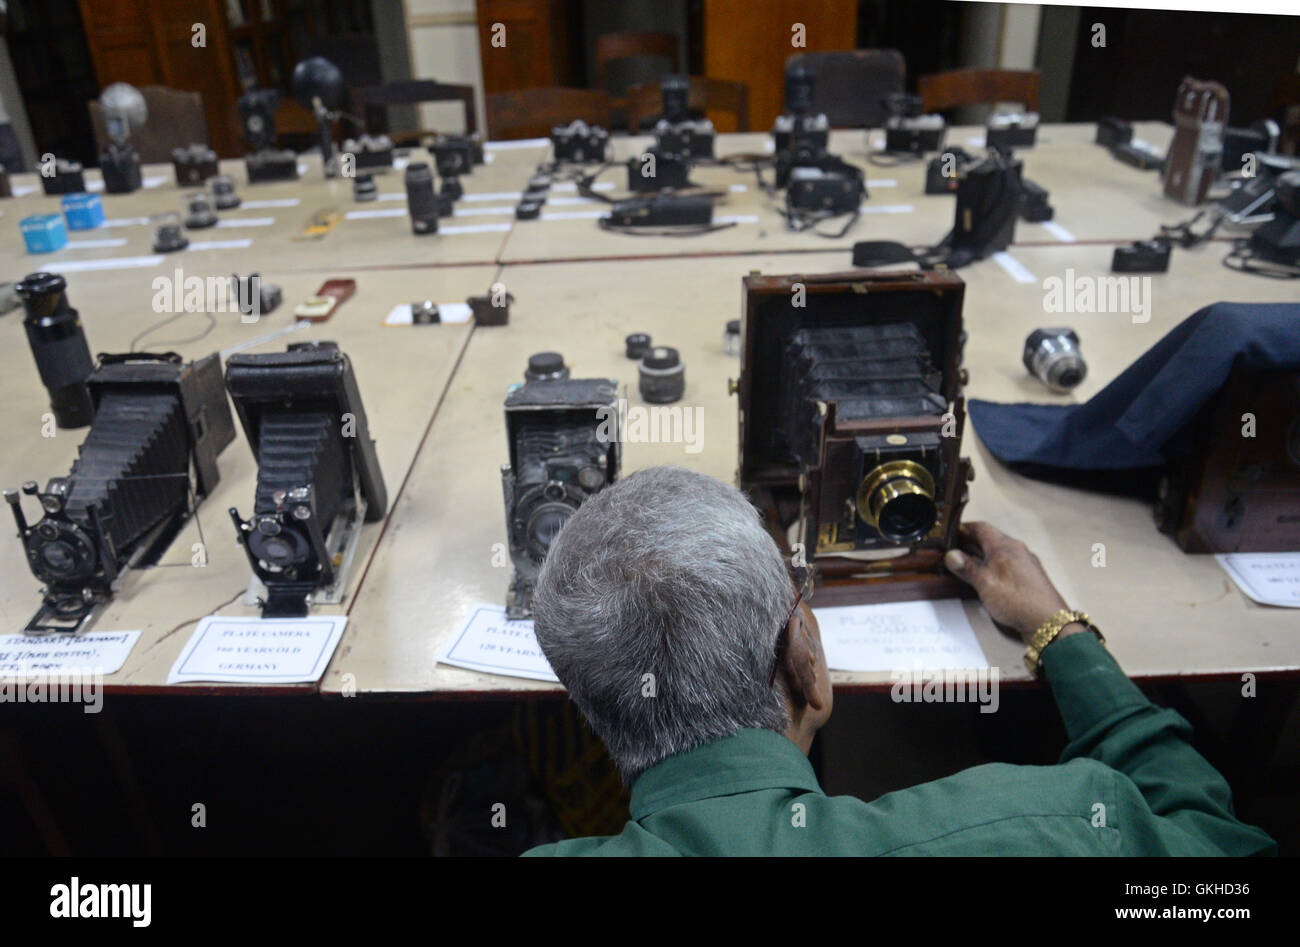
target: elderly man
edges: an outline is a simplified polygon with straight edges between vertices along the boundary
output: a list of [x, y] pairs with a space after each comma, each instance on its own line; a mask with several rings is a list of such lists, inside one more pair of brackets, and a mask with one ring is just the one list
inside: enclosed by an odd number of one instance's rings
[[993, 619], [1028, 641], [1040, 630], [1041, 664], [1070, 738], [1058, 766], [985, 765], [867, 802], [823, 794], [807, 757], [814, 736], [831, 715], [832, 689], [816, 618], [799, 596], [782, 555], [743, 495], [719, 480], [668, 466], [635, 473], [586, 502], [552, 544], [534, 598], [536, 636], [553, 668], [631, 786], [630, 820], [617, 836], [572, 840], [533, 849], [528, 855], [651, 855], [1262, 854], [1276, 849], [1268, 835], [1234, 818], [1227, 782], [1189, 745], [1190, 727], [1177, 713], [1156, 707], [1127, 679], [1091, 627], [1067, 620], [1065, 603], [1030, 551], [987, 524], [967, 524], [968, 554], [949, 552], [947, 567], [974, 587]]

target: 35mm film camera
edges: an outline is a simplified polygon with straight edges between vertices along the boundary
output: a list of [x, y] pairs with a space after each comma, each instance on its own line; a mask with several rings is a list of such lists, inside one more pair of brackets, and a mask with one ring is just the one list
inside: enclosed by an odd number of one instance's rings
[[125, 569], [155, 564], [202, 498], [210, 493], [220, 479], [215, 458], [234, 439], [234, 426], [222, 387], [219, 357], [215, 354], [186, 366], [177, 354], [137, 354], [101, 356], [88, 385], [95, 409], [93, 422], [68, 476], [51, 478], [43, 492], [33, 480], [23, 485], [23, 493], [38, 499], [44, 516], [33, 525], [25, 519], [18, 490], [5, 490], [33, 574], [44, 583], [42, 605], [24, 629], [30, 634], [79, 632], [89, 624], [113, 594]]
[[554, 371], [534, 371], [530, 361], [529, 381], [509, 393], [504, 404], [510, 463], [501, 468], [509, 547], [514, 570], [506, 598], [507, 617], [512, 620], [531, 618], [532, 593], [545, 556], [561, 528], [586, 499], [618, 479], [621, 455], [617, 413], [617, 382], [610, 379], [570, 379], [561, 359]]
[[[817, 568], [831, 601], [848, 603], [961, 595], [957, 582], [941, 570], [941, 554], [954, 543], [971, 473], [970, 462], [959, 455], [965, 418], [961, 361], [961, 309], [965, 284], [951, 273], [934, 271], [891, 275], [856, 272], [802, 276], [749, 276], [744, 279], [745, 307], [741, 340], [739, 484], [763, 513], [778, 544], [792, 554], [800, 550]], [[805, 305], [793, 305], [801, 285]]]

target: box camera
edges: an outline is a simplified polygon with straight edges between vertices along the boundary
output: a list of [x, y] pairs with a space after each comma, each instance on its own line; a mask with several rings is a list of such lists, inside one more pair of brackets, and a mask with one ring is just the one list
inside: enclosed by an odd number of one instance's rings
[[429, 150], [433, 158], [437, 173], [442, 177], [454, 177], [471, 174], [474, 162], [474, 151], [470, 140], [462, 136], [447, 136], [439, 139], [429, 146]]
[[[1193, 439], [1176, 455], [1159, 484], [1155, 512], [1156, 525], [1188, 553], [1285, 552], [1300, 550], [1300, 372], [1236, 369], [1221, 390], [1186, 429]], [[1242, 437], [1242, 416], [1248, 413], [1255, 417], [1257, 436]]]
[[591, 126], [579, 119], [566, 126], [558, 125], [553, 127], [551, 135], [555, 162], [560, 163], [571, 163], [584, 164], [601, 162], [605, 160], [609, 144], [609, 134], [607, 130], [596, 126]]
[[1230, 100], [1228, 90], [1218, 83], [1200, 81], [1187, 77], [1180, 84], [1174, 106], [1175, 132], [1169, 148], [1164, 171], [1164, 195], [1184, 204], [1194, 206], [1204, 202], [1210, 186], [1220, 173], [1224, 146], [1224, 130], [1228, 119]]
[[[957, 594], [952, 579], [939, 571], [942, 554], [955, 540], [972, 468], [959, 454], [965, 417], [961, 360], [961, 309], [965, 284], [948, 271], [874, 275], [857, 271], [817, 275], [745, 277], [739, 398], [740, 436], [739, 487], [750, 495], [781, 547], [815, 564], [833, 600], [863, 602]], [[797, 289], [804, 305], [793, 305]]]
[[563, 372], [532, 379], [509, 393], [505, 401], [505, 418], [510, 462], [501, 468], [507, 532], [514, 571], [506, 597], [508, 619], [532, 618], [531, 602], [535, 583], [551, 543], [574, 512], [586, 499], [617, 479], [620, 465], [621, 445], [617, 407], [617, 382], [610, 379], [571, 379]]
[[261, 614], [267, 618], [305, 616], [310, 603], [338, 603], [345, 593], [363, 522], [382, 521], [387, 509], [387, 494], [351, 361], [333, 342], [291, 344], [284, 353], [234, 355], [227, 362], [226, 384], [259, 468], [252, 516], [244, 521], [235, 507], [228, 510], [257, 579], [266, 587]]
[[113, 594], [125, 569], [155, 564], [196, 506], [218, 483], [217, 455], [234, 437], [233, 423], [223, 389], [218, 355], [183, 365], [179, 355], [102, 355], [88, 384], [95, 409], [93, 422], [68, 476], [52, 478], [42, 493], [34, 480], [23, 485], [23, 493], [38, 498], [44, 517], [32, 526], [25, 520], [18, 491], [6, 490], [32, 573], [45, 584], [42, 605], [24, 629], [28, 634], [77, 633], [87, 626]]
[[947, 263], [954, 268], [1005, 249], [1014, 239], [1015, 225], [1022, 206], [1022, 162], [995, 150], [990, 152], [983, 162], [960, 169], [957, 183], [954, 227], [944, 242], [950, 251]]

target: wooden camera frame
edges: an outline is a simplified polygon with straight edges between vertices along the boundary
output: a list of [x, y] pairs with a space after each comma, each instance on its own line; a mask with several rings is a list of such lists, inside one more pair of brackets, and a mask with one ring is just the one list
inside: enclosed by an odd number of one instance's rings
[[[735, 387], [739, 403], [739, 487], [759, 509], [771, 534], [787, 557], [796, 554], [794, 543], [801, 543], [807, 562], [818, 570], [818, 603], [835, 605], [968, 596], [971, 590], [943, 569], [942, 554], [954, 545], [972, 473], [969, 460], [959, 456], [965, 420], [964, 371], [961, 367], [963, 281], [949, 271], [880, 274], [852, 271], [823, 274], [768, 276], [755, 273], [744, 278], [740, 377]], [[935, 368], [942, 374], [939, 392], [949, 405], [946, 416], [916, 415], [860, 419], [838, 419], [835, 402], [825, 403], [816, 422], [817, 462], [801, 464], [777, 455], [770, 436], [779, 416], [777, 380], [784, 347], [792, 334], [802, 328], [844, 328], [899, 323], [913, 324], [925, 339]], [[890, 558], [869, 559], [839, 554], [822, 525], [835, 517], [827, 509], [858, 493], [853, 471], [826, 462], [860, 436], [929, 433], [940, 433], [934, 500], [938, 512], [934, 528], [921, 539], [906, 546], [880, 545], [882, 550], [906, 550]], [[798, 292], [804, 305], [793, 304]]]

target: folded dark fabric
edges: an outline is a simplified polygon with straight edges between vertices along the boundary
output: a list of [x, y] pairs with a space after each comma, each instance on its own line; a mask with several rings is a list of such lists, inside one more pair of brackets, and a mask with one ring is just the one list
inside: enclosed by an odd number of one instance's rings
[[1250, 304], [1221, 302], [1203, 308], [1179, 324], [1106, 387], [1083, 405], [1000, 404], [981, 400], [969, 401], [971, 422], [989, 450], [1003, 462], [1051, 469], [1107, 471], [1157, 467], [1165, 464], [1176, 449], [1185, 428], [1223, 386], [1234, 366], [1256, 370], [1300, 370], [1300, 304]]

